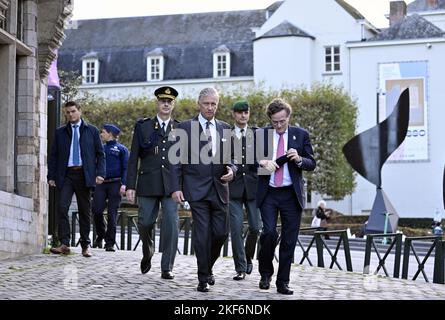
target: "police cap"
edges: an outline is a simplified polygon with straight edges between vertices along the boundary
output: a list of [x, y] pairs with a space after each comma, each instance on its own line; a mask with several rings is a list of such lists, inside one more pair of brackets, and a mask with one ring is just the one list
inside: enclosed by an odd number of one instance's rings
[[115, 125], [111, 124], [105, 124], [103, 127], [107, 132], [112, 133], [116, 136], [118, 136], [119, 135], [121, 130]]
[[164, 86], [155, 90], [154, 94], [157, 98], [158, 99], [165, 99], [165, 98], [173, 100], [178, 96], [178, 91], [173, 88], [169, 86]]

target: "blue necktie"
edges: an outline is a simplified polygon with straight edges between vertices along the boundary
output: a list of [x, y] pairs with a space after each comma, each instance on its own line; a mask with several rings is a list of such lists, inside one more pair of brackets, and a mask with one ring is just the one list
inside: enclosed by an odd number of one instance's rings
[[77, 131], [78, 125], [73, 125], [73, 165], [75, 166], [79, 166], [80, 164], [80, 154], [79, 142], [78, 133]]

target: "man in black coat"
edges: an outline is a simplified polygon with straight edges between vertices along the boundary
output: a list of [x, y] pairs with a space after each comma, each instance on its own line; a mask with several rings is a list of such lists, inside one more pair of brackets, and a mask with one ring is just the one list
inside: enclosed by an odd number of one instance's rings
[[188, 200], [191, 208], [193, 221], [193, 241], [198, 267], [198, 278], [199, 282], [197, 290], [201, 292], [209, 291], [209, 284], [214, 286], [215, 280], [212, 270], [213, 266], [220, 254], [221, 249], [228, 235], [227, 217], [228, 213], [229, 192], [228, 183], [233, 179], [236, 169], [231, 160], [231, 128], [229, 124], [215, 119], [215, 114], [218, 107], [219, 99], [218, 92], [213, 88], [205, 88], [199, 94], [198, 103], [200, 114], [193, 119], [180, 123], [177, 130], [179, 151], [179, 158], [172, 162], [171, 178], [172, 182], [172, 196], [175, 201], [181, 204]]
[[68, 213], [74, 193], [76, 196], [78, 208], [81, 239], [82, 255], [90, 258], [91, 253], [88, 247], [90, 243], [89, 235], [90, 227], [91, 189], [104, 181], [105, 173], [105, 160], [104, 151], [98, 129], [81, 118], [81, 106], [75, 102], [71, 101], [64, 104], [64, 110], [68, 123], [60, 127], [56, 131], [48, 163], [48, 182], [50, 187], [57, 187], [59, 191], [59, 199], [57, 219], [58, 223], [58, 234], [62, 245], [50, 249], [51, 252], [57, 254], [66, 254], [70, 252], [69, 246], [70, 238], [70, 227]]
[[169, 140], [169, 135], [173, 133], [179, 122], [171, 118], [178, 92], [172, 87], [165, 86], [156, 89], [154, 93], [157, 98], [157, 114], [153, 119], [148, 118], [137, 120], [134, 130], [128, 167], [126, 195], [130, 202], [134, 202], [137, 195], [139, 209], [138, 222], [139, 235], [142, 242], [143, 256], [140, 266], [143, 275], [151, 269], [151, 261], [154, 251], [153, 232], [158, 214], [160, 205], [162, 206], [161, 239], [162, 256], [161, 263], [161, 278], [166, 279], [173, 279], [174, 275], [172, 272], [177, 248], [179, 229], [178, 209], [176, 202], [171, 199], [168, 154], [169, 150], [174, 141]]
[[[257, 176], [257, 169], [254, 163], [254, 132], [257, 128], [248, 126], [250, 114], [249, 106], [247, 101], [242, 100], [237, 102], [233, 105], [233, 110], [232, 115], [235, 121], [235, 124], [232, 131], [233, 135], [233, 145], [235, 158], [237, 165], [237, 174], [233, 181], [229, 182], [230, 198], [229, 206], [230, 212], [230, 220], [231, 242], [236, 274], [233, 278], [235, 280], [241, 280], [245, 279], [245, 275], [251, 273], [253, 269], [253, 258], [255, 251], [258, 236], [261, 225], [260, 213], [256, 206]], [[248, 230], [244, 247], [243, 231], [244, 223], [244, 212], [243, 205], [247, 212]]]

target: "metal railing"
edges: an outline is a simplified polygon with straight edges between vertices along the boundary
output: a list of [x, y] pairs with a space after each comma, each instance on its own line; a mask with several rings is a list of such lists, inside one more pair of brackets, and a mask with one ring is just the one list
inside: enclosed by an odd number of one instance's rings
[[[317, 251], [318, 262], [317, 265], [319, 267], [324, 267], [324, 256], [323, 252], [325, 247], [331, 258], [329, 269], [333, 268], [334, 264], [340, 269], [338, 270], [343, 270], [338, 262], [337, 256], [340, 248], [343, 243], [343, 250], [345, 254], [345, 258], [346, 268], [347, 271], [353, 271], [348, 237], [347, 236], [347, 230], [334, 230], [332, 231], [317, 231], [314, 233]], [[333, 253], [325, 241], [322, 236], [326, 236], [327, 235], [339, 235], [338, 241], [336, 245], [335, 252]]]
[[[386, 276], [390, 276], [385, 266], [386, 260], [394, 247], [395, 253], [395, 259], [393, 273], [393, 277], [399, 278], [401, 256], [402, 246], [402, 239], [403, 235], [400, 233], [392, 233], [390, 234], [368, 234], [366, 240], [365, 258], [364, 261], [363, 274], [370, 274], [370, 267], [372, 248], [374, 250], [379, 261], [378, 266], [373, 275], [377, 275], [382, 268]], [[374, 239], [380, 239], [381, 237], [383, 243], [386, 243], [386, 238], [391, 238], [391, 242], [382, 257], [378, 247]]]

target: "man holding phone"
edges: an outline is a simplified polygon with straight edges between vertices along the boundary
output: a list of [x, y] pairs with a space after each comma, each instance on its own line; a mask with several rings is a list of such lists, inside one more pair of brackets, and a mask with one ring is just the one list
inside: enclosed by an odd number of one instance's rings
[[[267, 106], [267, 114], [273, 126], [256, 130], [256, 137], [264, 136], [264, 154], [269, 154], [268, 150], [272, 147], [273, 159], [269, 160], [263, 159], [257, 159], [260, 167], [264, 168], [267, 174], [259, 174], [257, 194], [257, 205], [260, 209], [263, 223], [263, 229], [260, 237], [259, 264], [259, 270], [261, 277], [259, 284], [260, 289], [269, 289], [272, 276], [274, 272], [273, 261], [275, 249], [278, 241], [277, 224], [278, 213], [280, 214], [281, 224], [281, 236], [279, 254], [279, 267], [276, 282], [277, 292], [288, 295], [294, 294], [289, 288], [290, 268], [298, 236], [302, 212], [305, 205], [302, 170], [313, 171], [316, 165], [313, 155], [313, 149], [311, 145], [308, 132], [301, 128], [289, 125], [290, 116], [292, 111], [291, 106], [282, 99], [275, 99]], [[274, 138], [270, 144], [268, 137]]]

